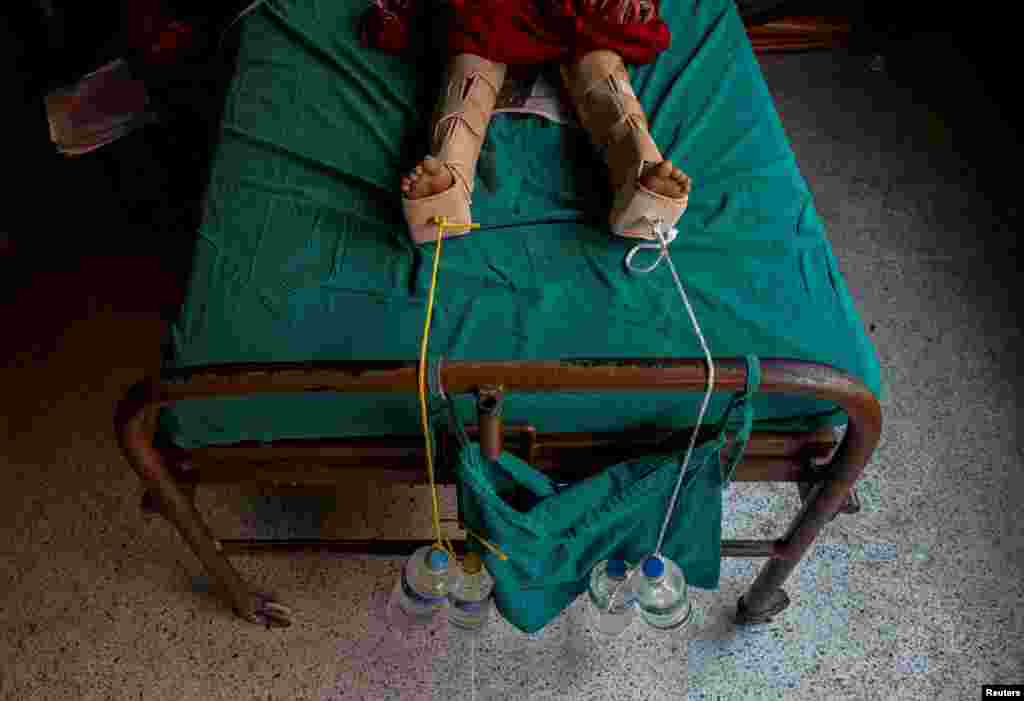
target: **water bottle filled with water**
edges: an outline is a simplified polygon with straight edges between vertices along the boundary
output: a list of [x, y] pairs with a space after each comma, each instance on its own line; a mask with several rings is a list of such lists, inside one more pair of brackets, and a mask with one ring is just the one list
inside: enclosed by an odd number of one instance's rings
[[465, 555], [461, 571], [453, 577], [448, 594], [450, 606], [448, 616], [450, 623], [460, 628], [477, 631], [481, 630], [488, 622], [491, 608], [494, 581], [484, 566], [479, 553], [471, 551]]
[[618, 635], [628, 628], [635, 615], [635, 593], [632, 589], [632, 585], [626, 583], [627, 564], [623, 559], [614, 558], [599, 562], [592, 570], [589, 591], [597, 630], [608, 635]]
[[642, 575], [637, 587], [637, 602], [641, 616], [650, 626], [661, 629], [671, 629], [681, 626], [688, 620], [691, 610], [686, 581], [680, 567], [669, 558], [658, 555], [650, 555], [644, 561], [642, 567]]
[[435, 545], [420, 547], [406, 562], [391, 597], [388, 609], [388, 621], [400, 629], [409, 625], [428, 624], [442, 608], [446, 606], [449, 581], [449, 558], [447, 553]]

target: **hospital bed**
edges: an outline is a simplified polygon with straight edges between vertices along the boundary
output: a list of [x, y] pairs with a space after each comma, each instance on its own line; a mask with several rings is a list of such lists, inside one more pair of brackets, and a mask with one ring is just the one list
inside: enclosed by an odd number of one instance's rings
[[[427, 120], [444, 62], [424, 45], [419, 65], [359, 46], [356, 27], [363, 3], [316, 0], [269, 0], [243, 20], [235, 75], [228, 91], [185, 300], [172, 326], [161, 373], [134, 386], [117, 408], [116, 425], [123, 452], [145, 487], [144, 504], [173, 522], [241, 618], [266, 625], [288, 625], [289, 609], [244, 581], [227, 557], [233, 553], [295, 547], [406, 555], [423, 542], [406, 539], [251, 540], [217, 539], [194, 504], [196, 486], [237, 482], [345, 484], [356, 468], [375, 470], [378, 479], [423, 482], [425, 455], [417, 398], [417, 359], [435, 248], [409, 242], [399, 203], [397, 181], [425, 152]], [[740, 623], [768, 621], [790, 602], [781, 586], [824, 526], [840, 512], [857, 510], [855, 486], [877, 445], [881, 427], [879, 367], [734, 6], [727, 0], [665, 0], [660, 8], [673, 33], [672, 45], [653, 65], [631, 68], [633, 83], [663, 153], [693, 178], [694, 188], [670, 251], [713, 355], [718, 377], [708, 416], [716, 418], [747, 381], [745, 355], [760, 357], [761, 385], [753, 400], [755, 433], [734, 478], [741, 481], [785, 481], [797, 485], [803, 506], [786, 531], [772, 540], [722, 540], [722, 557], [767, 558], [736, 610]], [[486, 455], [506, 450], [569, 481], [617, 460], [649, 451], [696, 420], [707, 372], [696, 336], [666, 268], [634, 275], [622, 263], [633, 243], [608, 234], [604, 172], [582, 131], [531, 116], [496, 115], [483, 148], [472, 209], [481, 229], [444, 244], [430, 336], [431, 381], [449, 395]], [[439, 478], [451, 480], [451, 436], [438, 432]]]

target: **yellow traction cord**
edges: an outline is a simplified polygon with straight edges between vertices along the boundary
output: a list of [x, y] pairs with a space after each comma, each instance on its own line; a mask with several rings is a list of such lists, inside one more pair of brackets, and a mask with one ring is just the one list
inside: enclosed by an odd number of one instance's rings
[[[430, 432], [427, 403], [426, 358], [441, 251], [445, 230], [449, 228], [464, 229], [466, 225], [449, 225], [446, 217], [435, 217], [432, 222], [438, 225], [438, 233], [423, 333], [421, 342], [418, 378], [421, 420], [425, 440], [428, 476], [430, 485], [432, 501], [432, 516], [435, 539], [435, 546], [447, 552], [451, 558], [455, 558], [454, 550], [449, 540], [443, 537], [441, 530], [439, 500], [435, 479], [433, 460], [433, 446]], [[479, 224], [470, 224], [469, 228], [478, 228]]]

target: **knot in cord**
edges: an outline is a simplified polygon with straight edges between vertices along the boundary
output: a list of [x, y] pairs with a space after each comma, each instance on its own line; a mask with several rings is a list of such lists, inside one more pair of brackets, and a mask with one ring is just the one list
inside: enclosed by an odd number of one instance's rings
[[[666, 233], [664, 222], [659, 218], [652, 225], [653, 232], [657, 238], [658, 242], [644, 243], [637, 243], [628, 253], [624, 262], [626, 267], [630, 272], [646, 274], [656, 269], [669, 255], [668, 246], [678, 237], [678, 229], [671, 227]], [[638, 267], [633, 265], [632, 261], [635, 255], [642, 250], [654, 250], [659, 252], [658, 256], [651, 265], [644, 267]]]

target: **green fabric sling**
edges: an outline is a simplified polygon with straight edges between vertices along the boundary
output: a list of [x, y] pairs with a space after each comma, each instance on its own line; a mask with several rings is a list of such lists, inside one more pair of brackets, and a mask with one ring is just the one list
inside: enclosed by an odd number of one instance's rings
[[[494, 543], [507, 555], [507, 561], [488, 551], [482, 552], [487, 567], [495, 580], [495, 604], [507, 621], [526, 633], [537, 631], [554, 618], [587, 588], [592, 566], [616, 553], [634, 564], [654, 550], [668, 503], [685, 456], [686, 442], [679, 431], [662, 443], [667, 452], [622, 462], [560, 490], [547, 475], [504, 451], [497, 462], [484, 459], [478, 443], [469, 442], [454, 410], [449, 413], [462, 446], [456, 466], [459, 507], [465, 525]], [[748, 380], [744, 390], [733, 395], [711, 438], [695, 446], [661, 552], [679, 564], [690, 585], [707, 589], [717, 589], [720, 571], [722, 491], [729, 483], [749, 441], [753, 423], [753, 398], [761, 377], [757, 357], [747, 356]], [[729, 426], [736, 432], [735, 449], [727, 462], [721, 456]]]

